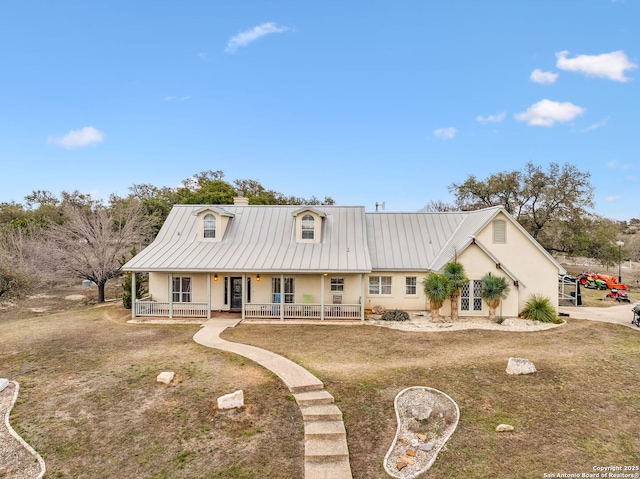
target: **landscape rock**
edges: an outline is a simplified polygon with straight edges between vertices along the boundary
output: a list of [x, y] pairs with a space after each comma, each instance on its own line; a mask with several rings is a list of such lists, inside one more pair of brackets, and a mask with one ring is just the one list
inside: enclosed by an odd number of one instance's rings
[[440, 328], [449, 328], [453, 326], [453, 323], [444, 323], [440, 325]]
[[414, 438], [415, 439], [411, 439], [410, 444], [413, 447], [415, 447], [419, 446], [420, 442], [418, 439]]
[[410, 449], [406, 451], [406, 455], [409, 457], [415, 457], [416, 455], [415, 451], [414, 451]]
[[415, 464], [415, 460], [410, 458], [406, 456], [401, 456], [400, 458], [404, 463], [405, 461], [408, 465], [412, 465]]
[[373, 305], [372, 312], [373, 314], [380, 315], [384, 314], [384, 313], [386, 310], [386, 308], [382, 306], [378, 305], [374, 306]]
[[496, 427], [496, 432], [509, 432], [514, 431], [514, 427], [510, 425], [506, 424], [501, 424]]
[[522, 358], [516, 358], [510, 357], [508, 361], [508, 365], [506, 371], [509, 374], [529, 374], [534, 373], [537, 371], [533, 363], [526, 359]]
[[157, 382], [168, 384], [172, 381], [176, 373], [172, 372], [161, 372], [157, 377]]
[[9, 380], [5, 378], [0, 378], [0, 392], [4, 390], [9, 384]]
[[429, 419], [430, 415], [431, 416], [433, 409], [425, 405], [419, 405], [411, 409], [411, 414], [416, 420], [423, 421]]
[[243, 407], [244, 405], [244, 399], [243, 390], [239, 390], [232, 393], [221, 396], [217, 399], [217, 403], [218, 409], [227, 409]]
[[424, 444], [420, 447], [420, 450], [425, 451], [430, 451], [434, 448], [434, 444], [433, 441], [429, 441], [428, 443]]
[[400, 470], [401, 470], [407, 466], [407, 463], [402, 461], [398, 461], [396, 465], [397, 469]]
[[427, 436], [424, 434], [417, 434], [417, 436], [420, 440], [424, 442], [425, 441], [426, 441]]

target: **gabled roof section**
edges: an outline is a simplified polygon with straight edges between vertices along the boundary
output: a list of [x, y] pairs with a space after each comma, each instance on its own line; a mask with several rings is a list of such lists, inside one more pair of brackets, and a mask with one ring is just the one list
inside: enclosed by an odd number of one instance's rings
[[222, 216], [230, 217], [234, 217], [235, 215], [218, 206], [206, 206], [197, 209], [192, 213], [196, 216], [206, 211], [212, 211], [217, 213]]
[[367, 234], [373, 270], [417, 271], [427, 271], [448, 242], [451, 237], [463, 222], [469, 213], [463, 212], [439, 213], [393, 213], [377, 212], [367, 214]]
[[566, 273], [565, 269], [538, 243], [514, 217], [507, 213], [503, 206], [495, 206], [484, 209], [466, 212], [468, 215], [455, 232], [434, 261], [431, 268], [434, 271], [439, 271], [450, 261], [473, 243], [478, 233], [492, 221], [498, 214], [503, 213], [505, 218], [530, 240], [533, 245], [551, 262], [557, 267], [560, 273]]
[[314, 213], [321, 217], [326, 217], [324, 211], [322, 211], [314, 207], [309, 206], [306, 206], [299, 208], [292, 212], [292, 216], [297, 216], [302, 213], [309, 211]]
[[[505, 217], [529, 239], [560, 271], [564, 271], [561, 265], [543, 248], [529, 234], [501, 205], [480, 210], [437, 213], [367, 213], [367, 235], [373, 270], [404, 271], [439, 271], [456, 256], [460, 254], [474, 242], [477, 235], [484, 228], [500, 213], [504, 213]], [[504, 272], [515, 281], [519, 280], [503, 267]], [[500, 260], [489, 254], [496, 264], [501, 264]], [[483, 251], [488, 252], [488, 248], [482, 247]]]
[[252, 272], [305, 273], [322, 272], [363, 273], [372, 271], [366, 237], [366, 221], [363, 207], [318, 206], [313, 208], [325, 217], [322, 240], [317, 243], [298, 243], [295, 239], [295, 219], [293, 212], [299, 210], [301, 206], [243, 206], [225, 205], [223, 210], [234, 216], [220, 242], [197, 241], [197, 211], [215, 208], [220, 206], [184, 205], [175, 205], [153, 243], [122, 267], [129, 271], [164, 271], [197, 272], [205, 271], [226, 272]]

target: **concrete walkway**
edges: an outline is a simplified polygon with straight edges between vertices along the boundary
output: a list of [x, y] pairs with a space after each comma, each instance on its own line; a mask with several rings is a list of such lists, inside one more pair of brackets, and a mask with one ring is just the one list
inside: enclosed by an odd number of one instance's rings
[[631, 323], [634, 315], [632, 309], [638, 303], [621, 303], [623, 304], [613, 306], [605, 307], [563, 306], [559, 307], [557, 311], [569, 314], [571, 318], [584, 319], [622, 325], [639, 330], [639, 328]]
[[240, 320], [236, 318], [215, 318], [206, 322], [194, 336], [194, 341], [201, 345], [241, 355], [270, 370], [280, 377], [294, 396], [302, 412], [305, 436], [305, 479], [352, 479], [345, 430], [341, 412], [335, 404], [333, 396], [326, 391], [322, 382], [308, 371], [295, 363], [281, 356], [257, 347], [222, 340], [219, 336], [226, 328], [236, 326]]

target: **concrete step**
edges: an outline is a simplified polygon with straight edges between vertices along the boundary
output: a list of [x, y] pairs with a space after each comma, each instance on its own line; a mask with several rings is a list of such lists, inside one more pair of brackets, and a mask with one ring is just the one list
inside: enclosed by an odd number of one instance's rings
[[293, 394], [299, 406], [307, 405], [322, 404], [334, 404], [334, 397], [329, 393], [325, 390], [319, 390], [315, 391], [310, 391]]
[[304, 424], [305, 439], [346, 439], [346, 432], [344, 424], [342, 421], [335, 420], [333, 421], [306, 421]]
[[315, 404], [317, 405], [300, 406], [304, 422], [305, 421], [342, 421], [342, 414], [338, 407], [333, 404]]
[[350, 468], [350, 464], [348, 459], [340, 459], [340, 460], [328, 462], [305, 462], [305, 479], [352, 479], [353, 477]]
[[330, 462], [348, 459], [349, 455], [346, 439], [309, 439], [305, 441], [305, 462]]
[[291, 393], [295, 394], [312, 391], [319, 391], [324, 389], [323, 383], [318, 381], [318, 383], [310, 383], [294, 385], [290, 385], [288, 386]]

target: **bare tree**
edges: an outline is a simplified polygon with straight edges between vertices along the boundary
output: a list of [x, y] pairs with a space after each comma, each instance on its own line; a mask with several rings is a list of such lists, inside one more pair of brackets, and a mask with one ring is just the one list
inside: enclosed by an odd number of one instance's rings
[[45, 250], [48, 254], [46, 261], [50, 267], [93, 282], [98, 286], [98, 302], [105, 302], [105, 286], [108, 280], [121, 276], [121, 266], [118, 260], [134, 246], [140, 245], [145, 241], [148, 230], [148, 222], [139, 203], [127, 204], [120, 203], [108, 208], [102, 205], [96, 205], [91, 208], [69, 205], [66, 209], [67, 221], [60, 225], [52, 225], [46, 234]]

